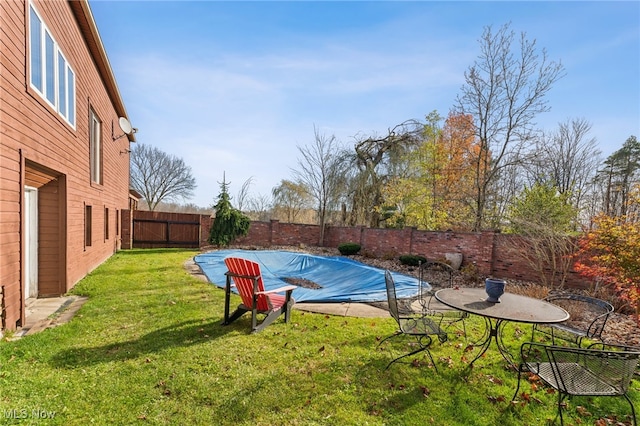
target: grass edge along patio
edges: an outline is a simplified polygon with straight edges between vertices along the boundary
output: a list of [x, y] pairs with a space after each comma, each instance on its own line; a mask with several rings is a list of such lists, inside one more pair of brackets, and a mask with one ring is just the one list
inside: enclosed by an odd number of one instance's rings
[[[182, 265], [198, 252], [185, 250], [134, 250], [118, 253], [79, 282], [72, 293], [90, 297], [71, 322], [15, 341], [0, 341], [0, 414], [3, 424], [34, 424], [43, 420], [32, 417], [39, 412], [49, 413], [46, 425], [122, 424], [269, 425], [430, 425], [541, 425], [557, 419], [557, 396], [534, 382], [521, 383], [523, 395], [514, 405], [509, 402], [517, 384], [517, 374], [508, 368], [497, 351], [488, 351], [469, 371], [466, 367], [470, 356], [463, 338], [454, 334], [444, 343], [435, 342], [430, 349], [438, 368], [437, 373], [424, 353], [385, 370], [386, 364], [404, 349], [402, 341], [378, 348], [378, 341], [396, 330], [393, 318], [358, 318], [309, 313], [293, 309], [290, 324], [279, 319], [259, 334], [249, 334], [249, 316], [223, 327], [224, 291], [189, 274]], [[593, 424], [600, 418], [627, 422], [628, 404], [621, 398], [577, 398], [569, 400], [564, 414], [565, 424]], [[504, 334], [506, 345], [514, 354], [531, 335], [530, 328], [510, 323]], [[482, 333], [483, 322], [470, 316], [467, 330], [470, 340]], [[640, 381], [635, 377], [629, 395], [636, 406], [640, 406]]]

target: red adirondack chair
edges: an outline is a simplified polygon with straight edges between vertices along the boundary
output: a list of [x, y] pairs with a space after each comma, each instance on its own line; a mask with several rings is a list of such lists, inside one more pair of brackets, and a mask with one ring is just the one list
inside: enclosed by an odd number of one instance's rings
[[[252, 316], [251, 332], [259, 332], [270, 324], [283, 313], [285, 317], [285, 322], [289, 322], [290, 310], [295, 302], [291, 295], [292, 291], [298, 287], [290, 284], [273, 290], [265, 291], [261, 274], [259, 264], [246, 259], [230, 257], [224, 260], [228, 270], [226, 274], [225, 301], [225, 313], [223, 325], [227, 325], [239, 318], [247, 312], [251, 312]], [[232, 285], [236, 287], [241, 298], [242, 302], [233, 313], [229, 315], [230, 294]], [[266, 317], [258, 325], [257, 314], [262, 314]]]

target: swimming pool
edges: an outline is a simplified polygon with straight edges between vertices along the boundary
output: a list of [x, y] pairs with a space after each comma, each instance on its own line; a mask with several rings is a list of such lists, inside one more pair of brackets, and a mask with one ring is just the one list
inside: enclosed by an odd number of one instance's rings
[[[226, 281], [224, 259], [228, 257], [239, 257], [254, 261], [260, 264], [265, 290], [273, 289], [292, 283], [300, 286], [292, 292], [296, 302], [378, 302], [387, 300], [386, 289], [383, 269], [376, 268], [348, 258], [339, 256], [320, 256], [303, 253], [275, 250], [250, 250], [228, 249], [205, 253], [195, 256], [194, 260], [199, 266], [210, 282], [224, 289]], [[412, 297], [418, 295], [418, 280], [414, 277], [392, 271], [396, 286], [397, 298]]]

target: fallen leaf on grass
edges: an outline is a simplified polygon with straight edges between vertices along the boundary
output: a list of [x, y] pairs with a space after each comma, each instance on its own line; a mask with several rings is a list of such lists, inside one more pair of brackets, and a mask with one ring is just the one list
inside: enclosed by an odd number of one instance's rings
[[530, 373], [527, 379], [531, 382], [540, 382], [541, 380], [539, 376], [533, 373]]
[[585, 417], [589, 417], [592, 415], [585, 407], [581, 406], [577, 406], [576, 409], [580, 416]]
[[430, 389], [424, 386], [420, 386], [420, 388], [424, 397], [428, 397], [430, 394]]
[[450, 357], [443, 357], [445, 356], [441, 357], [438, 360], [444, 364], [447, 364], [450, 368], [453, 364], [453, 359]]
[[411, 363], [412, 367], [417, 368], [419, 368], [426, 365], [427, 367], [431, 368], [432, 365], [429, 363], [427, 363], [418, 359], [413, 359]]
[[503, 383], [504, 382], [500, 379], [491, 375], [487, 375], [487, 378], [489, 382], [499, 385], [502, 385]]

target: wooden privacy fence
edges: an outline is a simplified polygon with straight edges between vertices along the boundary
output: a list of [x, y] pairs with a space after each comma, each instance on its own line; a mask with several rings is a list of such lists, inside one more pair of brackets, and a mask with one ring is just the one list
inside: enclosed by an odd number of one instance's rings
[[135, 211], [132, 218], [132, 248], [162, 248], [166, 247], [181, 248], [199, 248], [201, 244], [201, 223], [198, 216], [189, 214], [155, 212]]

